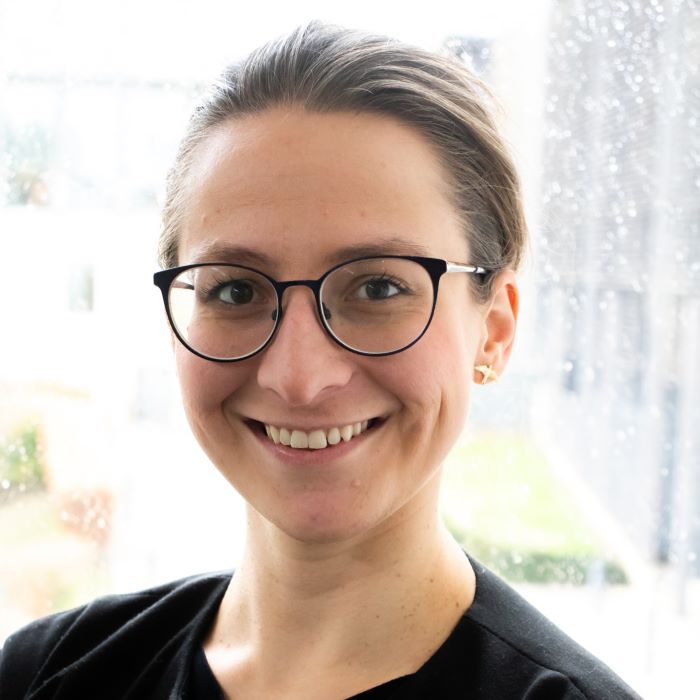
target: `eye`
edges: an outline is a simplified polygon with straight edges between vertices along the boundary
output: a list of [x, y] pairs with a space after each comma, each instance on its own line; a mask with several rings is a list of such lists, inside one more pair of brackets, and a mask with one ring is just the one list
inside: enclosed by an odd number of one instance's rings
[[241, 305], [250, 303], [254, 298], [255, 294], [255, 290], [252, 284], [245, 280], [235, 280], [225, 284], [221, 284], [210, 292], [210, 297], [215, 298], [227, 304]]
[[375, 300], [387, 299], [402, 293], [404, 289], [398, 281], [391, 278], [382, 276], [382, 277], [373, 278], [361, 284], [358, 288], [355, 297], [360, 299]]

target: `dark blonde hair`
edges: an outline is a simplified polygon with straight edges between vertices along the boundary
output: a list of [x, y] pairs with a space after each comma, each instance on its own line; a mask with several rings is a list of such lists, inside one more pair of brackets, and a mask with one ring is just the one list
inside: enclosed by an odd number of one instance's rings
[[[163, 268], [177, 265], [181, 215], [186, 203], [186, 178], [197, 147], [217, 125], [242, 115], [248, 115], [281, 105], [299, 105], [312, 112], [352, 111], [385, 114], [415, 128], [431, 143], [447, 174], [453, 203], [462, 221], [470, 252], [470, 262], [492, 270], [519, 267], [527, 237], [517, 172], [489, 111], [490, 94], [482, 82], [458, 60], [442, 56], [386, 38], [313, 22], [252, 52], [246, 59], [227, 68], [195, 109], [168, 177], [158, 258]], [[489, 298], [491, 275], [475, 278], [477, 296], [482, 300]]]

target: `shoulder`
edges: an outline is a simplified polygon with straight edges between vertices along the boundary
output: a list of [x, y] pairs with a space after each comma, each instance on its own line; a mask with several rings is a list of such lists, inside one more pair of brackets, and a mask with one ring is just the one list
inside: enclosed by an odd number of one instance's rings
[[603, 663], [576, 643], [489, 570], [472, 560], [477, 582], [475, 601], [463, 617], [453, 635], [455, 642], [452, 653], [461, 654], [460, 649], [473, 656], [477, 652], [476, 664], [482, 677], [478, 681], [479, 687], [491, 689], [482, 697], [552, 698], [610, 700], [636, 699], [640, 697]]
[[119, 658], [122, 674], [128, 665], [135, 674], [142, 673], [174, 638], [187, 636], [187, 632], [213, 615], [231, 577], [231, 572], [193, 576], [134, 593], [101, 597], [83, 606], [37, 620], [11, 635], [6, 641], [0, 653], [0, 698], [30, 697], [31, 692], [59, 677], [64, 685], [67, 679], [85, 678], [106, 673], [102, 680], [108, 682], [110, 663]]

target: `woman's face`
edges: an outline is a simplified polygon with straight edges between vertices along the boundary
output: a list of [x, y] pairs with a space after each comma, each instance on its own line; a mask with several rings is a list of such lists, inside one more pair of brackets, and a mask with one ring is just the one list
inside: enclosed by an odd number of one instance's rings
[[[217, 363], [194, 356], [175, 340], [174, 344], [185, 409], [193, 431], [209, 457], [258, 514], [294, 538], [305, 541], [338, 541], [369, 534], [434, 501], [441, 462], [458, 436], [466, 416], [474, 364], [481, 360], [487, 336], [486, 310], [470, 297], [467, 274], [443, 275], [434, 320], [422, 340], [404, 352], [386, 357], [363, 357], [339, 347], [323, 332], [310, 289], [294, 286], [285, 292], [283, 320], [272, 343], [257, 356], [235, 363]], [[337, 262], [368, 253], [417, 254], [461, 262], [469, 261], [467, 246], [448, 196], [443, 172], [428, 143], [413, 130], [392, 119], [368, 114], [337, 113], [313, 114], [298, 108], [279, 108], [231, 121], [208, 136], [197, 152], [187, 183], [187, 200], [179, 251], [179, 264], [226, 261], [249, 265], [279, 280], [318, 278]], [[309, 433], [366, 422], [371, 427], [350, 440], [318, 450], [279, 445], [266, 435], [264, 425]]]

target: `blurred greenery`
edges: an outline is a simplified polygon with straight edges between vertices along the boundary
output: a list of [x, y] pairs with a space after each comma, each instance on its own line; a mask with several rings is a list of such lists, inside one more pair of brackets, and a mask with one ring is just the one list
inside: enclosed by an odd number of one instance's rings
[[17, 491], [36, 491], [45, 487], [45, 475], [44, 466], [42, 461], [38, 426], [30, 423], [22, 425], [6, 436], [0, 436], [0, 499], [4, 493], [6, 497]]
[[445, 522], [465, 550], [508, 580], [517, 582], [582, 584], [588, 582], [627, 583], [626, 574], [582, 512], [576, 500], [557, 479], [544, 454], [529, 437], [508, 433], [491, 433], [462, 442], [453, 452], [445, 469], [442, 504]]
[[94, 542], [70, 532], [65, 528], [59, 503], [46, 492], [20, 494], [4, 504], [0, 511], [0, 551], [4, 552], [0, 560], [0, 612], [7, 605], [23, 609], [34, 617], [74, 606], [105, 592], [109, 585], [108, 571], [101, 547]]
[[64, 535], [61, 520], [49, 497], [45, 494], [33, 494], [15, 498], [0, 510], [0, 547], [5, 553], [11, 548], [22, 549], [33, 542], [38, 540], [55, 542]]
[[39, 191], [44, 185], [52, 148], [52, 139], [47, 129], [39, 124], [27, 125], [18, 130], [6, 124], [0, 135], [0, 144], [3, 148], [5, 160], [8, 167], [7, 178], [5, 185], [7, 203], [24, 205], [39, 202], [43, 195]]

